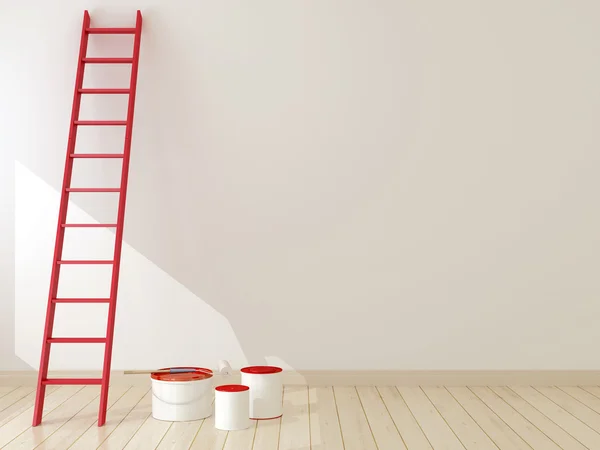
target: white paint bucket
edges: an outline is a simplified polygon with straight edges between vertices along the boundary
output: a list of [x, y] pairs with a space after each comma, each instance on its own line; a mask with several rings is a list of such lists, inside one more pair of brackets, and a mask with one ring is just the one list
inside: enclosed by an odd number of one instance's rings
[[283, 390], [282, 379], [282, 368], [271, 366], [251, 366], [241, 369], [241, 384], [249, 387], [250, 391], [250, 419], [274, 419], [282, 416], [282, 394]]
[[196, 372], [180, 373], [151, 373], [152, 391], [152, 415], [156, 420], [171, 421], [189, 421], [202, 419], [208, 417], [212, 414], [212, 371], [208, 369], [191, 367]]
[[249, 390], [248, 386], [240, 385], [223, 385], [215, 388], [215, 428], [222, 430], [232, 431], [245, 429], [250, 426], [249, 411]]

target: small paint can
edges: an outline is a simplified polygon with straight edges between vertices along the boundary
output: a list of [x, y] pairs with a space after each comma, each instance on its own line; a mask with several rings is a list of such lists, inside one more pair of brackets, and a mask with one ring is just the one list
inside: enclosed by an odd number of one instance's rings
[[241, 369], [241, 384], [249, 387], [250, 413], [250, 418], [263, 420], [279, 418], [282, 414], [282, 395], [283, 391], [282, 376], [282, 368], [271, 366], [251, 366]]
[[245, 429], [250, 426], [249, 411], [249, 387], [237, 384], [219, 386], [215, 388], [215, 428], [222, 430], [232, 431]]
[[152, 391], [152, 415], [156, 420], [171, 421], [190, 421], [202, 419], [208, 417], [212, 414], [212, 395], [213, 377], [211, 369], [191, 367], [196, 371], [184, 373], [151, 373]]

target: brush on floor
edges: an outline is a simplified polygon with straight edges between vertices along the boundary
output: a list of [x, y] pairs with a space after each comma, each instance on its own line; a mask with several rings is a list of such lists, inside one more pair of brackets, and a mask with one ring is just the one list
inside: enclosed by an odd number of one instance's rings
[[[155, 373], [159, 374], [164, 373], [172, 374], [183, 373], [192, 373], [196, 372], [209, 374], [210, 376], [215, 374], [211, 371], [190, 367], [180, 367], [176, 368], [153, 370], [128, 370], [123, 373], [127, 375], [142, 374], [151, 374]], [[224, 376], [228, 376], [232, 374], [232, 369], [228, 361], [224, 360], [220, 360], [218, 363], [218, 368], [217, 373]]]

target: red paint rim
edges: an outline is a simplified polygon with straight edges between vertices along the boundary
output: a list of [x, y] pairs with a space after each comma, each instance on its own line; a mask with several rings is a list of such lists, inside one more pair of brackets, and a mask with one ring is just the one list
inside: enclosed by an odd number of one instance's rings
[[248, 391], [249, 387], [244, 385], [240, 385], [232, 384], [230, 385], [224, 385], [218, 386], [214, 389], [217, 391], [224, 392], [239, 392]]
[[281, 415], [273, 417], [267, 418], [249, 418], [252, 420], [271, 420], [275, 419], [280, 418], [282, 417], [282, 413]]
[[273, 374], [282, 372], [283, 369], [279, 367], [271, 366], [250, 366], [241, 369], [241, 372], [251, 374]]
[[172, 382], [185, 382], [202, 380], [207, 379], [212, 377], [212, 370], [205, 368], [185, 366], [179, 367], [164, 368], [159, 370], [173, 369], [180, 368], [186, 368], [195, 369], [195, 372], [179, 373], [152, 373], [151, 378], [159, 381]]

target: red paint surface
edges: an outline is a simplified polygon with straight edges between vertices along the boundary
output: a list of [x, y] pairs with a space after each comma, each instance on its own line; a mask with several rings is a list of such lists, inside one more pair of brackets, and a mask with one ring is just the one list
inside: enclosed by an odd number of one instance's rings
[[248, 391], [250, 387], [243, 385], [223, 385], [215, 388], [216, 391], [225, 392], [239, 392]]
[[277, 367], [273, 366], [250, 366], [241, 369], [241, 372], [251, 374], [272, 374], [282, 372], [282, 368]]
[[[151, 378], [156, 380], [165, 381], [181, 382], [190, 381], [194, 381], [206, 379], [212, 377], [212, 370], [205, 368], [193, 368], [197, 370], [195, 372], [177, 373], [152, 373]], [[172, 367], [175, 368], [185, 368], [183, 367]], [[170, 369], [169, 367], [164, 369]], [[189, 366], [184, 367], [188, 368]]]

